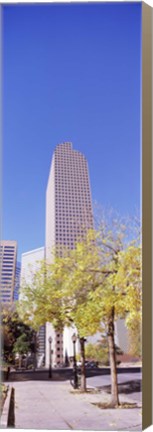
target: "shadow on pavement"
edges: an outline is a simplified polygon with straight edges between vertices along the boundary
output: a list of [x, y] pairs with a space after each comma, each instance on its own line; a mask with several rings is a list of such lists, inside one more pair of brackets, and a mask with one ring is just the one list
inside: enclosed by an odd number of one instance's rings
[[[119, 394], [129, 394], [139, 392], [141, 392], [142, 389], [141, 380], [137, 379], [135, 380], [127, 381], [123, 383], [119, 383], [118, 386]], [[104, 386], [98, 386], [96, 387], [100, 390], [104, 390], [106, 393], [110, 394], [111, 392], [111, 385], [106, 385]]]

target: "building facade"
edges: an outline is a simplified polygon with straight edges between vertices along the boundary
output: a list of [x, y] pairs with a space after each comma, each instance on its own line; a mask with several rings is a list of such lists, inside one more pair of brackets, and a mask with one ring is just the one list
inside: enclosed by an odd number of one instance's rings
[[[42, 248], [35, 249], [28, 252], [22, 254], [21, 263], [21, 298], [22, 296], [22, 283], [26, 282], [26, 284], [31, 284], [32, 280], [32, 276], [35, 271], [39, 270], [40, 264], [38, 263], [45, 259], [44, 258], [44, 247], [40, 247]], [[45, 325], [44, 325], [42, 326], [41, 326], [37, 335], [38, 339], [37, 362], [37, 365], [40, 366], [44, 365], [45, 361]]]
[[17, 301], [19, 298], [20, 281], [21, 269], [21, 263], [17, 261], [16, 265], [15, 278], [14, 294], [14, 301]]
[[0, 243], [0, 276], [1, 294], [0, 292], [1, 299], [1, 303], [4, 304], [12, 304], [14, 299], [14, 293], [16, 277], [16, 271], [17, 249], [17, 242], [15, 241], [5, 240], [1, 240]]
[[[54, 260], [52, 250], [56, 249], [61, 256], [63, 246], [74, 250], [77, 240], [84, 237], [86, 230], [93, 227], [93, 219], [92, 204], [88, 166], [87, 161], [84, 155], [78, 151], [72, 148], [72, 143], [65, 142], [56, 146], [52, 159], [46, 193], [46, 239], [45, 250], [47, 262], [51, 263]], [[50, 333], [53, 340], [53, 363], [58, 364], [63, 363], [64, 359], [64, 353], [70, 350], [69, 344], [72, 330], [65, 329], [64, 337], [59, 332], [55, 333], [49, 322], [46, 327], [46, 367], [49, 363], [49, 346], [48, 341]]]

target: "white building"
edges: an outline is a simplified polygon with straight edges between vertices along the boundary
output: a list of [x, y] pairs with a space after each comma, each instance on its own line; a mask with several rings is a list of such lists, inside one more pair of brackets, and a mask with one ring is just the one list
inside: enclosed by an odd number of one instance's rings
[[[75, 248], [75, 244], [78, 238], [82, 238], [86, 230], [93, 227], [93, 219], [91, 193], [87, 160], [83, 154], [73, 149], [71, 143], [66, 142], [58, 145], [55, 149], [52, 159], [47, 188], [46, 195], [46, 244], [45, 246], [47, 262], [52, 262], [53, 258], [52, 252], [54, 248], [58, 246], [59, 254], [61, 254], [63, 245], [71, 249]], [[54, 331], [51, 325], [47, 323], [46, 330], [46, 367], [49, 363], [49, 346], [48, 339], [51, 333], [53, 341], [53, 362], [57, 364], [63, 363], [65, 354], [72, 355], [72, 346], [71, 337], [74, 330], [65, 328], [64, 335]]]
[[[40, 262], [45, 259], [45, 252], [44, 246], [40, 248], [36, 249], [22, 254], [21, 261], [21, 289], [20, 298], [22, 295], [22, 283], [26, 282], [26, 284], [31, 284], [32, 282], [32, 276], [35, 271], [39, 270], [40, 266]], [[38, 340], [39, 344], [38, 351], [38, 364], [42, 359], [42, 364], [45, 360], [45, 325], [44, 325], [40, 327], [38, 334]]]

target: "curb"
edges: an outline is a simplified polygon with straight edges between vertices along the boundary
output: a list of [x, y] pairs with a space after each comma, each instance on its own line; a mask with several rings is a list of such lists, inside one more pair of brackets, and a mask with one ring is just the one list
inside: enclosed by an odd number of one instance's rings
[[4, 403], [3, 410], [1, 417], [1, 428], [14, 427], [15, 427], [15, 391], [13, 387], [12, 387], [8, 389], [8, 393], [6, 399]]

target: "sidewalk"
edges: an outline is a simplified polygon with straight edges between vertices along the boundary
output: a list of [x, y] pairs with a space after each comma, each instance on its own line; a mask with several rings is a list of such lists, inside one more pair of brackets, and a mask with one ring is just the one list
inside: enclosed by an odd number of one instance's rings
[[[68, 382], [42, 381], [25, 381], [23, 382], [12, 382], [11, 384], [15, 389], [15, 424], [16, 428], [25, 429], [34, 429], [67, 430], [71, 429], [82, 430], [105, 430], [124, 430], [141, 431], [141, 408], [119, 409], [109, 409], [103, 410], [92, 404], [101, 401], [102, 401], [102, 394], [76, 394], [73, 390]], [[121, 401], [125, 400], [122, 394]], [[128, 401], [127, 396], [125, 401]]]

